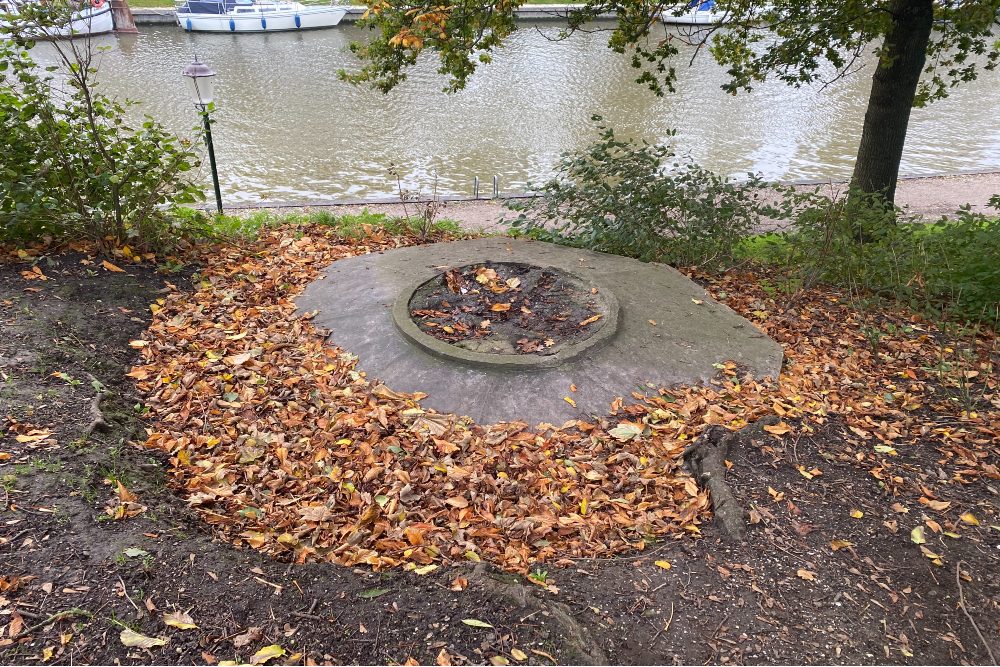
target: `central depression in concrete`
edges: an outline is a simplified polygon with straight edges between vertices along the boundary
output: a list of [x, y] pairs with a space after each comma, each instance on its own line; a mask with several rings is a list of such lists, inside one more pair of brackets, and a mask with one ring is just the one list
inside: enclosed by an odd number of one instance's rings
[[[668, 266], [534, 241], [491, 238], [410, 247], [337, 261], [297, 299], [300, 312], [316, 310], [315, 326], [329, 330], [331, 342], [359, 356], [358, 368], [399, 391], [428, 393], [422, 404], [440, 411], [467, 415], [482, 423], [518, 420], [559, 424], [568, 419], [605, 415], [613, 399], [666, 386], [707, 381], [717, 373], [716, 364], [733, 359], [759, 377], [778, 375], [782, 358], [781, 347], [729, 308], [711, 300], [702, 288]], [[523, 264], [557, 269], [600, 294], [603, 323], [589, 338], [565, 344], [553, 355], [491, 353], [465, 349], [425, 334], [411, 319], [410, 300], [417, 289], [448, 270], [486, 262]]]
[[[526, 370], [559, 366], [607, 342], [617, 333], [619, 305], [612, 291], [557, 267], [505, 262], [486, 262], [464, 267], [456, 267], [401, 293], [392, 309], [394, 324], [411, 342], [432, 354], [447, 360], [495, 369]], [[446, 322], [465, 324], [470, 333], [462, 339], [450, 341], [435, 337], [425, 319], [419, 316], [421, 306], [447, 309]], [[466, 280], [452, 288], [448, 276], [466, 277], [484, 270], [492, 271], [496, 279], [482, 282]], [[505, 306], [505, 311], [484, 307], [489, 303]], [[505, 282], [503, 275], [517, 274]]]

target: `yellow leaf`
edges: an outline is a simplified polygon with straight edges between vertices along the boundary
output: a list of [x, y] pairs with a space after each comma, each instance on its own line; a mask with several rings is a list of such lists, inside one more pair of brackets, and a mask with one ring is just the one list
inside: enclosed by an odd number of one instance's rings
[[581, 516], [586, 516], [588, 507], [588, 502], [587, 498], [583, 498], [580, 503], [580, 512]]
[[853, 543], [849, 541], [841, 539], [831, 541], [830, 545], [833, 551], [837, 551], [841, 549], [846, 548], [853, 546]]
[[657, 566], [663, 569], [667, 570], [671, 569], [671, 565], [668, 561], [664, 560], [658, 560], [653, 563]]
[[412, 571], [419, 575], [424, 575], [428, 574], [439, 567], [436, 565], [432, 564], [421, 567], [416, 568]]
[[490, 310], [493, 312], [505, 312], [509, 311], [511, 307], [511, 303], [497, 303], [492, 305]]
[[167, 645], [168, 640], [163, 638], [154, 638], [142, 635], [130, 629], [125, 629], [120, 634], [120, 640], [122, 644], [128, 647], [136, 647], [149, 649], [154, 647]]
[[855, 509], [850, 512], [850, 516], [853, 518], [858, 519], [862, 518], [865, 515], [862, 511]]
[[920, 549], [923, 555], [932, 561], [936, 565], [943, 566], [943, 561], [940, 555], [936, 554], [925, 546], [920, 546]]
[[567, 396], [563, 398], [563, 400], [575, 408], [576, 404], [575, 400]]
[[816, 577], [816, 573], [805, 569], [799, 569], [796, 574], [799, 577], [804, 580], [810, 581], [814, 581]]
[[106, 260], [102, 261], [102, 266], [107, 270], [113, 272], [120, 273], [124, 273], [125, 271], [119, 267], [113, 264]]
[[981, 525], [980, 522], [976, 516], [970, 512], [966, 512], [958, 516], [964, 523], [977, 526]]
[[510, 652], [511, 656], [515, 659], [522, 662], [528, 659], [528, 656], [524, 652], [517, 648], [513, 648]]
[[54, 647], [44, 647], [42, 653], [42, 659], [46, 662], [51, 659], [54, 653]]
[[911, 541], [919, 545], [925, 544], [926, 542], [923, 526], [918, 526], [911, 530]]
[[198, 627], [193, 621], [189, 614], [179, 611], [169, 613], [165, 613], [163, 616], [164, 623], [169, 626], [175, 627], [182, 630], [195, 629]]
[[129, 346], [135, 349], [140, 349], [148, 346], [149, 345], [148, 341], [142, 340], [133, 340], [129, 342]]
[[254, 654], [250, 659], [250, 664], [254, 665], [265, 664], [271, 660], [282, 656], [286, 653], [284, 649], [278, 645], [275, 644], [264, 647]]

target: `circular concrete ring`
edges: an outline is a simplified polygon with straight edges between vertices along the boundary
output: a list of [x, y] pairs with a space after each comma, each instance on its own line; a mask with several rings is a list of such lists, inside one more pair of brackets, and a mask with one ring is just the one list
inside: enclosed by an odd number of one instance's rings
[[498, 354], [475, 352], [447, 343], [421, 331], [411, 318], [409, 305], [414, 293], [428, 282], [437, 278], [423, 279], [401, 291], [392, 308], [392, 319], [396, 327], [407, 339], [427, 352], [437, 357], [475, 367], [524, 371], [543, 370], [558, 366], [578, 357], [585, 352], [593, 352], [611, 340], [618, 331], [620, 310], [620, 304], [613, 291], [558, 266], [532, 264], [538, 268], [552, 270], [568, 275], [581, 284], [596, 288], [607, 308], [605, 320], [600, 329], [586, 339], [564, 345], [556, 353], [544, 356], [529, 354]]

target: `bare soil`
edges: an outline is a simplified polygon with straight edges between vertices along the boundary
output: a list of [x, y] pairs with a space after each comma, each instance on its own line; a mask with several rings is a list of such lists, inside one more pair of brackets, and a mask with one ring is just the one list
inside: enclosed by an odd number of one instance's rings
[[[733, 453], [727, 480], [753, 520], [746, 543], [727, 542], [713, 526], [699, 536], [649, 544], [644, 552], [612, 559], [562, 561], [536, 573], [558, 593], [485, 566], [442, 567], [428, 575], [279, 562], [218, 540], [166, 483], [164, 458], [131, 444], [143, 438], [142, 409], [125, 374], [137, 360], [128, 342], [139, 337], [165, 280], [183, 287], [189, 279], [138, 267], [111, 273], [78, 254], [41, 257], [35, 265], [49, 279], [25, 278], [31, 263], [0, 263], [0, 468], [0, 661], [4, 664], [210, 664], [224, 660], [249, 660], [265, 646], [278, 645], [285, 654], [268, 663], [481, 663], [502, 658], [511, 664], [604, 663], [987, 664], [1000, 650], [1000, 513], [997, 483], [933, 484], [956, 473], [931, 443], [901, 449], [899, 470], [909, 484], [934, 485], [936, 499], [976, 515], [982, 523], [954, 538], [927, 530], [927, 546], [945, 556], [945, 567], [934, 566], [910, 539], [925, 510], [910, 497], [898, 497], [853, 459], [842, 424], [834, 417], [813, 433], [787, 443], [770, 437]], [[118, 481], [147, 509], [131, 518], [111, 519], [122, 502]], [[127, 628], [166, 643], [148, 649], [124, 647], [120, 634]], [[182, 629], [164, 624], [164, 613], [187, 612], [197, 628]], [[81, 440], [94, 423], [94, 398], [105, 390], [98, 407], [109, 427]], [[801, 473], [822, 467], [822, 475], [809, 479]], [[832, 551], [834, 540], [850, 543]]]

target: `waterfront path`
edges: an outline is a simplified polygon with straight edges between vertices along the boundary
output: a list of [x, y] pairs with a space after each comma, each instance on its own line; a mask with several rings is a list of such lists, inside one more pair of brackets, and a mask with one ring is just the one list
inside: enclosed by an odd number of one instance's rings
[[[896, 202], [908, 212], [930, 220], [954, 213], [964, 204], [970, 204], [973, 211], [997, 213], [987, 206], [992, 195], [1000, 194], [1000, 171], [918, 177], [907, 177], [900, 180], [897, 190]], [[501, 221], [505, 214], [509, 219], [514, 215], [504, 207], [501, 201], [490, 199], [473, 200], [444, 198], [447, 203], [439, 216], [457, 221], [466, 229], [492, 232], [501, 231], [504, 227]], [[336, 213], [357, 213], [365, 209], [393, 216], [404, 215], [403, 206], [389, 198], [366, 202], [354, 200], [311, 203], [275, 203], [226, 210], [230, 213], [247, 213], [262, 209], [266, 209], [278, 213], [312, 210], [336, 209]], [[819, 186], [828, 193], [842, 192], [845, 186], [842, 182]], [[409, 215], [414, 215], [419, 209], [417, 204], [409, 203], [407, 207]], [[802, 188], [816, 186], [803, 184]]]

